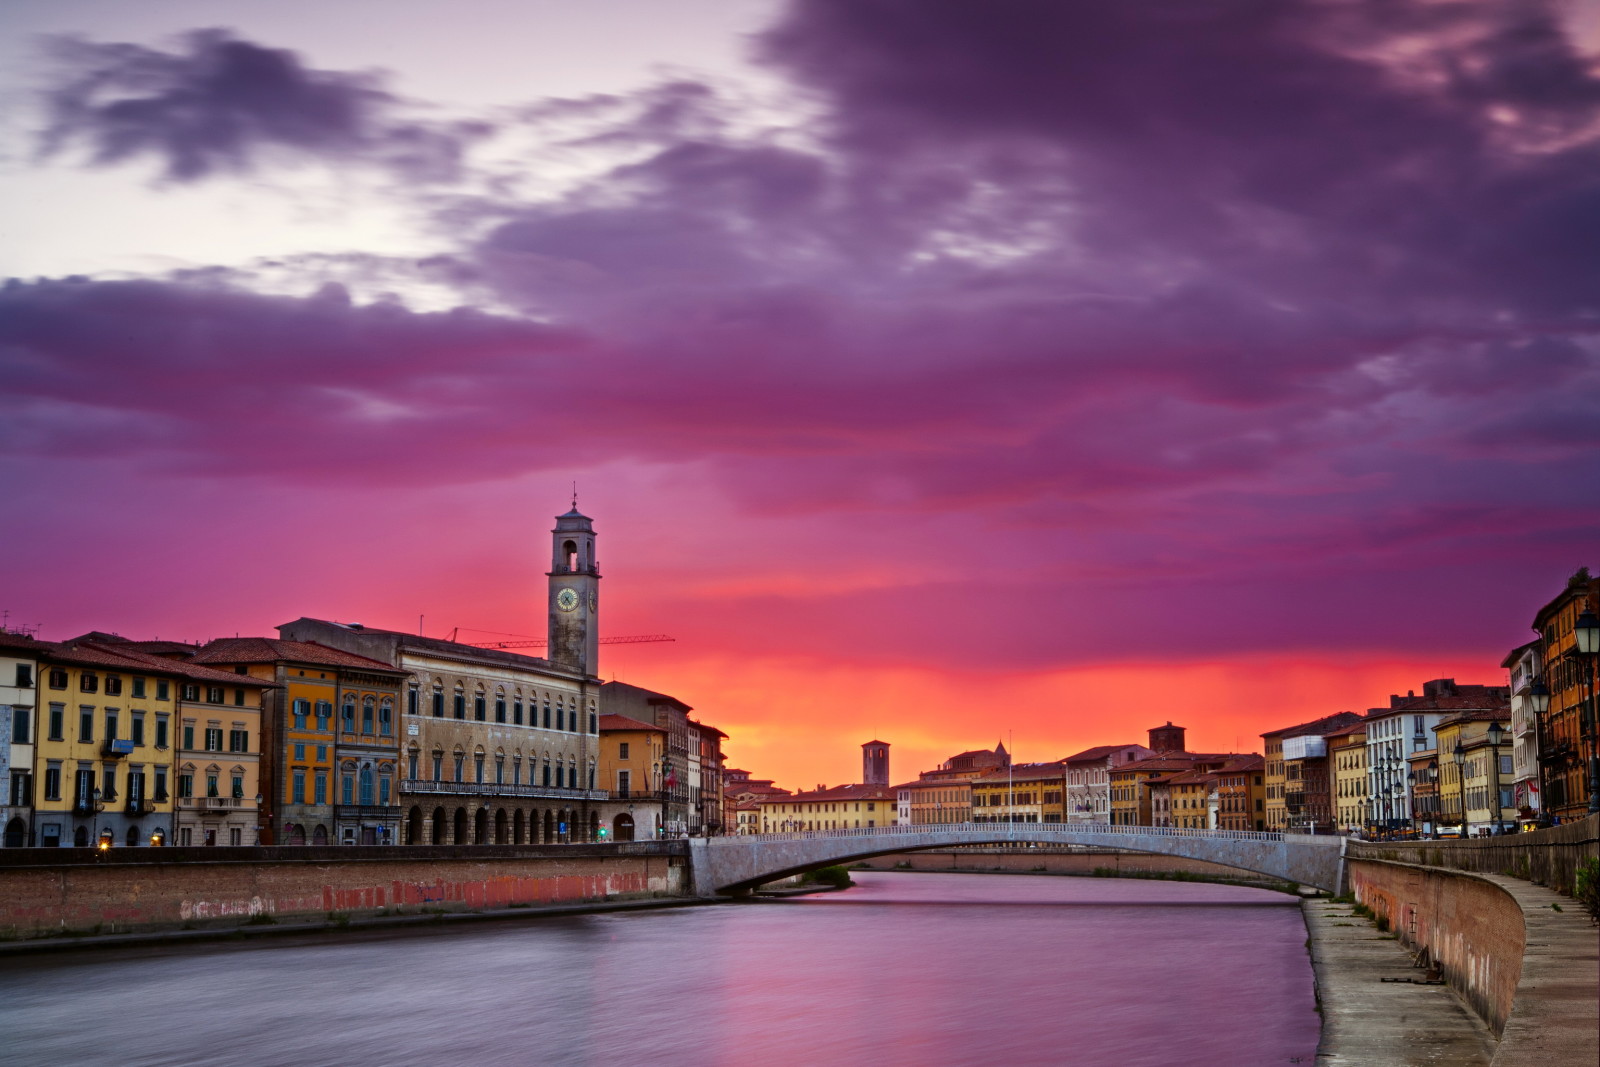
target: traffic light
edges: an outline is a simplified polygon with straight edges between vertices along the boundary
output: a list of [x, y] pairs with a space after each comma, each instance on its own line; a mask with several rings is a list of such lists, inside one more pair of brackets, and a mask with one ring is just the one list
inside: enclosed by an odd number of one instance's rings
[[608, 838], [609, 832], [608, 828], [602, 825], [598, 830], [599, 838], [602, 842]]

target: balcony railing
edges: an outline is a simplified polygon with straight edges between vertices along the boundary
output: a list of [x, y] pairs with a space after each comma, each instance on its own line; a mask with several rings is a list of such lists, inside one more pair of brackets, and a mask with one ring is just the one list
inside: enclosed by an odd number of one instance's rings
[[395, 819], [399, 817], [400, 809], [397, 805], [393, 806], [379, 805], [335, 805], [335, 817], [365, 819]]
[[604, 800], [609, 798], [608, 791], [496, 783], [454, 782], [419, 779], [403, 779], [400, 786], [401, 794], [424, 795], [457, 795], [542, 798], [568, 800]]
[[673, 798], [672, 791], [660, 790], [655, 791], [645, 790], [612, 790], [608, 796], [613, 800], [640, 800], [670, 802]]

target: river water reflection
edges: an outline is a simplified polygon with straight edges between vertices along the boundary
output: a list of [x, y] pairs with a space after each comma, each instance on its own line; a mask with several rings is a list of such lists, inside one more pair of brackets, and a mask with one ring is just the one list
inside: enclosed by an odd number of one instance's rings
[[934, 1065], [1268, 1065], [1313, 1062], [1318, 1030], [1303, 922], [1294, 898], [1259, 890], [1202, 884], [1041, 876], [858, 872], [854, 890], [784, 901], [477, 924], [462, 927], [7, 960], [0, 967], [0, 1061], [18, 1066], [203, 1064], [299, 1067], [322, 1064], [427, 1065], [522, 1064], [745, 1067], [930, 1067]]

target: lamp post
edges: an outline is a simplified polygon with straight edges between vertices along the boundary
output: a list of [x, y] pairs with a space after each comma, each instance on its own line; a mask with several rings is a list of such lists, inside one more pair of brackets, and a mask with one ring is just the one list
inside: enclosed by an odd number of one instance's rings
[[1498, 749], [1503, 740], [1505, 732], [1499, 721], [1491, 722], [1487, 732], [1491, 748], [1490, 794], [1493, 799], [1494, 823], [1494, 832], [1497, 836], [1503, 833], [1500, 781], [1500, 767]]
[[1416, 817], [1416, 794], [1415, 790], [1417, 779], [1417, 775], [1414, 769], [1409, 769], [1406, 774], [1407, 790], [1411, 800], [1409, 807], [1410, 813], [1409, 823], [1414, 836]]
[[1580, 659], [1580, 667], [1588, 693], [1588, 699], [1581, 707], [1585, 738], [1588, 744], [1588, 814], [1600, 814], [1600, 755], [1596, 749], [1596, 720], [1594, 674], [1594, 659], [1600, 648], [1600, 619], [1586, 606], [1574, 624], [1574, 644]]
[[1542, 680], [1535, 680], [1528, 690], [1526, 698], [1536, 726], [1535, 735], [1538, 752], [1536, 759], [1538, 770], [1540, 798], [1540, 810], [1536, 817], [1541, 826], [1547, 816], [1543, 809], [1544, 781], [1542, 757], [1546, 750], [1545, 718], [1550, 703], [1550, 691]]

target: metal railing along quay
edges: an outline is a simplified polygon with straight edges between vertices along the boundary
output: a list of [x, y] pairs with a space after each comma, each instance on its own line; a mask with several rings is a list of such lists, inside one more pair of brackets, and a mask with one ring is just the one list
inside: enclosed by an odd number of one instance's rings
[[1123, 826], [1104, 824], [1024, 823], [969, 823], [927, 824], [803, 831], [786, 831], [731, 836], [713, 840], [738, 841], [828, 839], [846, 837], [894, 837], [936, 835], [949, 835], [982, 837], [988, 840], [1010, 838], [1032, 841], [1053, 836], [1065, 837], [1090, 836], [1106, 838], [1175, 837], [1218, 840], [1279, 841], [1287, 839], [1334, 843], [1340, 841], [1337, 837], [1285, 833], [1275, 831], [1207, 830], [1169, 827]]

